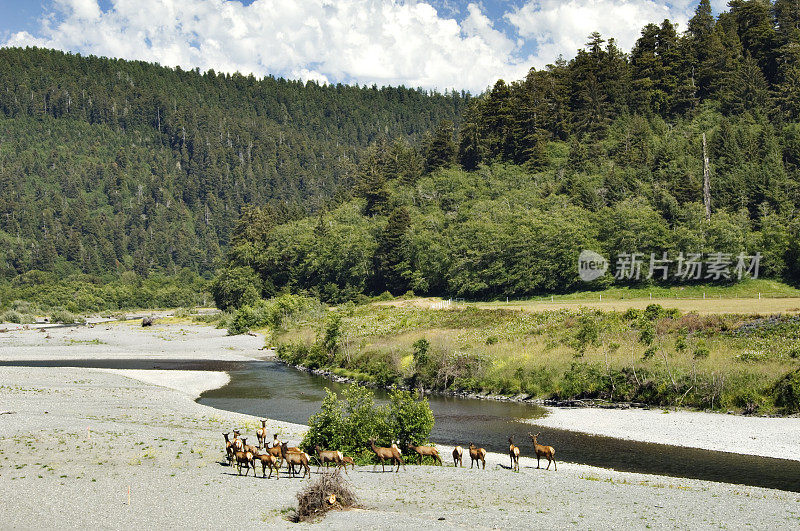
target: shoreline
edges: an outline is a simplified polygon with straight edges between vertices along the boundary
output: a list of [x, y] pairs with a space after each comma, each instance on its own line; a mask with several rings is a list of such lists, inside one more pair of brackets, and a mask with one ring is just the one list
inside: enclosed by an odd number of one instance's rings
[[[150, 383], [133, 378], [139, 373], [63, 367], [0, 367], [0, 403], [14, 414], [0, 415], [0, 517], [11, 526], [24, 527], [36, 520], [60, 528], [110, 527], [123, 528], [169, 525], [224, 527], [232, 523], [284, 529], [287, 508], [296, 506], [296, 493], [310, 481], [286, 478], [283, 470], [280, 479], [243, 478], [224, 464], [221, 433], [238, 427], [251, 437], [259, 424], [257, 417], [220, 410], [194, 402], [192, 395], [199, 387], [217, 382], [196, 371], [175, 380], [176, 370], [147, 374]], [[508, 456], [489, 453], [485, 470], [455, 469], [448, 453], [451, 447], [439, 446], [446, 464], [442, 467], [408, 465], [397, 474], [362, 465], [345, 476], [359, 496], [362, 510], [330, 513], [322, 522], [329, 529], [388, 529], [469, 527], [481, 529], [530, 527], [532, 520], [546, 527], [670, 527], [691, 521], [693, 527], [780, 527], [800, 520], [800, 493], [690, 479], [615, 471], [559, 461], [557, 471], [537, 470], [529, 448], [523, 448], [519, 474], [508, 471]], [[153, 358], [200, 357], [207, 359], [264, 355], [257, 340], [227, 336], [209, 327], [174, 325], [153, 330], [94, 328], [100, 343], [88, 342], [93, 336], [81, 335], [72, 344], [31, 331], [0, 344], [0, 358], [27, 359], [31, 354], [91, 357], [131, 357], [137, 352]], [[266, 426], [297, 444], [306, 427], [272, 420]], [[570, 493], [566, 496], [532, 496], [536, 492]], [[312, 479], [319, 477], [312, 467]]]
[[800, 461], [800, 439], [789, 435], [800, 433], [800, 417], [753, 417], [681, 410], [573, 408], [549, 408], [547, 417], [525, 421], [533, 426], [562, 429], [596, 435], [643, 442], [662, 444], [747, 455]]
[[[563, 404], [548, 400], [450, 391], [427, 391], [423, 394], [470, 399], [522, 403], [544, 408], [548, 412], [545, 417], [528, 419], [524, 421], [532, 426], [559, 429], [626, 440], [756, 456], [800, 461], [800, 439], [790, 438], [789, 433], [800, 433], [800, 417], [760, 417], [623, 403], [605, 405], [589, 402], [575, 406], [576, 401], [567, 401]], [[339, 376], [328, 370], [310, 368], [290, 364], [276, 357], [277, 361], [294, 368], [341, 383], [353, 383], [367, 387], [386, 389], [373, 384]]]

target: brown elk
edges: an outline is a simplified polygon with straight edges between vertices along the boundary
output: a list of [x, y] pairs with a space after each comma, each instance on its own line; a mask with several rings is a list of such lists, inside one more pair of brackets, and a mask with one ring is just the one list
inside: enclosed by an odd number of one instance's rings
[[230, 467], [233, 465], [233, 447], [232, 443], [229, 439], [230, 433], [223, 433], [223, 435], [225, 442], [226, 459]]
[[258, 453], [257, 448], [251, 445], [246, 444], [247, 438], [242, 438], [241, 441], [242, 445], [242, 449], [243, 451], [252, 453], [254, 455]]
[[255, 454], [253, 458], [254, 476], [255, 474], [255, 461], [257, 460], [261, 462], [262, 468], [262, 473], [265, 478], [266, 476], [266, 468], [269, 467], [270, 469], [269, 479], [271, 476], [274, 469], [276, 473], [276, 479], [279, 479], [279, 472], [280, 468], [278, 464], [278, 459], [273, 455], [267, 452], [268, 453], [263, 453]]
[[463, 467], [463, 449], [461, 446], [457, 446], [453, 449], [452, 456], [453, 454], [454, 467], [459, 467], [457, 466]]
[[432, 457], [435, 465], [438, 461], [438, 465], [442, 465], [442, 461], [436, 448], [432, 446], [414, 446], [413, 444], [409, 444], [409, 449], [415, 452], [419, 455], [419, 464], [421, 465], [423, 461], [424, 457]]
[[480, 470], [482, 462], [482, 468], [485, 469], [485, 464], [486, 450], [483, 448], [474, 447], [476, 446], [470, 442], [469, 448], [469, 452], [471, 459], [471, 469], [477, 460], [478, 464], [478, 467]]
[[240, 431], [238, 430], [234, 430], [233, 433], [234, 437], [232, 442], [233, 450], [236, 451], [242, 451], [243, 449], [243, 444], [240, 438], [239, 439]]
[[509, 453], [511, 460], [511, 466], [512, 470], [519, 472], [519, 461], [520, 451], [518, 447], [514, 445], [513, 441], [513, 437], [509, 437], [508, 441], [509, 443]]
[[350, 465], [354, 471], [355, 466], [354, 459], [351, 457], [347, 456], [343, 456], [341, 462], [337, 468], [337, 472], [340, 468], [344, 468], [346, 475], [347, 473], [347, 466]]
[[287, 442], [283, 442], [280, 447], [281, 449], [282, 459], [287, 463], [287, 467], [292, 477], [294, 478], [296, 474], [294, 466], [298, 465], [304, 469], [303, 479], [307, 476], [311, 477], [309, 462], [309, 455], [301, 451], [295, 452], [289, 450]]
[[254, 477], [255, 475], [255, 468], [253, 458], [253, 454], [248, 451], [235, 451], [234, 456], [237, 466], [238, 474], [241, 475], [241, 470], [243, 467], [247, 469], [245, 476], [249, 473], [249, 469], [252, 467], [254, 471]]
[[256, 434], [258, 442], [258, 447], [264, 447], [266, 442], [267, 431], [266, 426], [266, 420], [261, 420], [262, 427], [256, 430]]
[[339, 466], [343, 460], [343, 456], [341, 452], [333, 450], [326, 451], [321, 449], [317, 444], [315, 450], [318, 457], [319, 466], [318, 467], [318, 473], [320, 468], [323, 464], [328, 468], [328, 463], [334, 463]]
[[548, 460], [548, 464], [546, 469], [549, 470], [550, 463], [552, 462], [554, 466], [554, 470], [558, 471], [557, 470], [557, 464], [554, 457], [555, 451], [553, 447], [538, 444], [537, 437], [541, 434], [539, 433], [534, 435], [529, 432], [529, 435], [534, 445], [534, 449], [537, 457], [537, 468], [540, 468], [539, 463], [541, 457], [546, 457]]
[[[375, 439], [370, 439], [370, 445], [372, 450], [382, 465], [382, 471], [385, 471], [385, 460], [390, 460], [393, 466], [397, 463], [397, 468], [394, 472], [399, 472], [401, 463], [405, 471], [405, 466], [399, 449], [393, 442], [392, 447], [387, 448], [385, 447], [375, 447]], [[377, 466], [377, 462], [373, 469]]]

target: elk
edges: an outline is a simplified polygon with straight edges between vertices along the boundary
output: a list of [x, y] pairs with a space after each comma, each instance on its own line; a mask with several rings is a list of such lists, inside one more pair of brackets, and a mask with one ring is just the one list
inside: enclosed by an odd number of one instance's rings
[[311, 477], [309, 462], [309, 456], [304, 452], [295, 452], [289, 450], [287, 442], [283, 442], [280, 448], [283, 460], [287, 462], [287, 467], [290, 471], [291, 477], [295, 477], [296, 474], [293, 466], [298, 465], [304, 469], [303, 479], [307, 476]]
[[332, 450], [326, 451], [322, 450], [317, 444], [315, 450], [317, 454], [319, 463], [318, 471], [323, 464], [328, 468], [328, 463], [334, 463], [339, 466], [343, 460], [343, 456], [341, 452]]
[[457, 446], [453, 449], [452, 456], [453, 454], [454, 467], [459, 467], [457, 466], [463, 467], [463, 449], [461, 446]]
[[229, 466], [233, 466], [233, 447], [232, 443], [229, 439], [230, 433], [223, 433], [223, 435], [225, 442], [226, 459], [227, 459]]
[[518, 447], [514, 445], [513, 441], [513, 437], [509, 437], [508, 441], [509, 443], [509, 453], [511, 460], [511, 466], [512, 470], [519, 472], [519, 461], [520, 451]]
[[529, 432], [529, 435], [534, 445], [534, 449], [537, 457], [537, 469], [540, 468], [539, 463], [541, 457], [546, 457], [548, 460], [548, 464], [546, 469], [549, 470], [550, 463], [552, 462], [554, 466], [554, 470], [558, 471], [557, 470], [557, 464], [554, 457], [555, 451], [553, 447], [538, 444], [537, 437], [541, 434], [539, 433], [534, 435]]
[[[385, 460], [390, 460], [393, 466], [397, 463], [397, 468], [394, 472], [399, 472], [401, 463], [405, 471], [405, 466], [399, 449], [393, 442], [392, 447], [387, 448], [385, 447], [375, 447], [375, 439], [370, 439], [370, 445], [372, 450], [382, 465], [382, 471], [385, 471]], [[373, 469], [377, 466], [377, 462]]]
[[239, 438], [240, 432], [239, 430], [235, 430], [233, 431], [234, 437], [232, 443], [232, 444], [234, 451], [242, 451], [243, 449], [243, 444]]
[[442, 465], [442, 461], [436, 448], [432, 446], [414, 446], [413, 444], [409, 444], [409, 449], [416, 452], [419, 456], [419, 464], [421, 465], [423, 461], [424, 457], [428, 456], [433, 458], [435, 465], [438, 461], [438, 465]]
[[247, 469], [245, 476], [249, 473], [249, 469], [252, 467], [254, 471], [254, 477], [255, 475], [255, 470], [253, 454], [248, 451], [234, 451], [234, 457], [236, 461], [239, 476], [241, 474], [241, 470], [243, 467]]
[[257, 448], [253, 446], [246, 443], [247, 439], [248, 438], [242, 438], [241, 441], [242, 445], [242, 449], [243, 451], [252, 453], [254, 455], [258, 453]]
[[486, 450], [483, 448], [478, 448], [472, 443], [470, 443], [469, 448], [469, 452], [471, 459], [471, 469], [477, 460], [478, 464], [478, 467], [480, 470], [482, 462], [482, 467], [485, 471], [485, 464]]
[[266, 442], [267, 431], [266, 426], [266, 420], [261, 420], [262, 427], [256, 430], [256, 434], [258, 442], [258, 447], [264, 447]]
[[342, 460], [338, 467], [337, 468], [337, 472], [340, 468], [344, 468], [346, 475], [347, 473], [347, 466], [350, 465], [354, 471], [355, 466], [354, 459], [351, 457], [347, 456], [343, 456]]
[[267, 477], [266, 474], [266, 468], [269, 467], [270, 469], [269, 479], [271, 476], [274, 469], [276, 473], [276, 479], [279, 479], [279, 472], [280, 468], [278, 464], [278, 460], [275, 456], [270, 453], [264, 453], [262, 454], [255, 454], [253, 458], [254, 476], [255, 474], [255, 460], [259, 460], [262, 465], [262, 471], [263, 477]]

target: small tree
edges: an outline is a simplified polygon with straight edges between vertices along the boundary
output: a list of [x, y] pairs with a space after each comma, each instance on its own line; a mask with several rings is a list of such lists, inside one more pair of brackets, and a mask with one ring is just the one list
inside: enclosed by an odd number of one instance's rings
[[210, 289], [216, 305], [220, 310], [237, 309], [242, 306], [254, 304], [261, 297], [261, 280], [251, 267], [233, 267], [220, 270], [210, 285]]
[[426, 397], [416, 401], [408, 390], [393, 390], [390, 394], [390, 401], [387, 407], [387, 419], [393, 439], [399, 440], [404, 447], [411, 443], [418, 445], [426, 442], [434, 425], [434, 418]]

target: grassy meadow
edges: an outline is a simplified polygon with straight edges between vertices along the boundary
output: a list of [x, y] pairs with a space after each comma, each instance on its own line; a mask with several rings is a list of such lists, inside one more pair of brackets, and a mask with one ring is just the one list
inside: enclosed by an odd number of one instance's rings
[[[614, 305], [597, 309], [575, 297], [563, 295], [548, 303], [539, 301], [453, 304], [445, 309], [435, 309], [435, 301], [424, 299], [384, 301], [360, 306], [342, 305], [322, 317], [288, 319], [272, 333], [280, 357], [292, 363], [328, 368], [340, 375], [385, 386], [396, 384], [442, 390], [455, 390], [560, 399], [585, 398], [758, 413], [795, 412], [800, 382], [800, 300], [795, 289], [779, 284], [755, 281], [729, 290], [705, 288], [707, 299], [677, 299], [690, 304], [679, 305], [661, 295], [660, 300], [636, 298], [636, 290], [608, 290], [602, 297]], [[746, 299], [756, 291], [761, 290], [763, 299]], [[774, 287], [771, 299], [763, 295], [770, 285]]]

